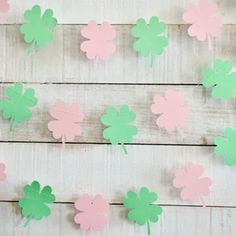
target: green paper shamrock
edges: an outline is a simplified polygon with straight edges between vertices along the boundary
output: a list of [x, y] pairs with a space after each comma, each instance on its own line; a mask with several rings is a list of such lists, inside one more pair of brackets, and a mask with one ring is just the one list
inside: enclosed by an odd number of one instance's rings
[[108, 107], [106, 110], [106, 114], [101, 117], [101, 122], [106, 126], [111, 126], [103, 131], [103, 137], [106, 139], [110, 139], [111, 144], [121, 144], [126, 155], [127, 151], [124, 145], [126, 143], [131, 143], [133, 138], [133, 136], [137, 134], [137, 129], [132, 123], [135, 119], [136, 118], [136, 114], [134, 112], [130, 111], [128, 106], [126, 105], [122, 105], [124, 106], [121, 106], [119, 111], [118, 111], [113, 107]]
[[136, 25], [131, 29], [131, 33], [134, 37], [139, 38], [134, 44], [133, 48], [142, 55], [145, 56], [150, 56], [151, 60], [151, 65], [153, 64], [153, 60], [155, 55], [159, 55], [163, 53], [164, 48], [168, 45], [168, 38], [163, 35], [163, 34], [166, 29], [166, 24], [162, 22], [159, 21], [158, 17], [154, 16], [150, 18], [150, 21], [148, 25], [145, 20], [141, 18], [142, 19], [138, 19]]
[[53, 34], [52, 30], [56, 27], [57, 23], [57, 19], [53, 17], [53, 12], [51, 9], [47, 9], [44, 13], [45, 14], [41, 15], [41, 10], [40, 6], [37, 5], [33, 6], [31, 10], [27, 10], [24, 14], [24, 18], [28, 22], [21, 26], [20, 30], [23, 35], [24, 33], [24, 41], [27, 43], [31, 43], [31, 47], [27, 51], [31, 53], [34, 49], [35, 46], [43, 47], [44, 46], [48, 43], [53, 40]]
[[33, 95], [35, 95], [34, 89], [30, 88], [26, 89], [23, 93], [23, 86], [21, 83], [17, 83], [13, 86], [7, 87], [5, 90], [5, 96], [9, 98], [0, 100], [0, 110], [3, 110], [3, 117], [6, 119], [10, 119], [9, 131], [10, 130], [11, 132], [15, 123], [19, 124], [32, 118], [32, 113], [28, 107], [32, 107], [36, 105], [37, 103], [37, 98]]
[[212, 97], [215, 99], [222, 99], [226, 100], [230, 99], [235, 95], [236, 87], [236, 72], [231, 72], [233, 67], [233, 63], [229, 61], [225, 61], [218, 59], [217, 59], [213, 61], [213, 68], [206, 68], [203, 72], [203, 82], [202, 80], [203, 85], [207, 88], [213, 87], [212, 93]]
[[123, 202], [124, 206], [128, 209], [131, 209], [128, 214], [128, 219], [135, 222], [139, 225], [142, 225], [147, 224], [147, 227], [148, 235], [150, 235], [150, 222], [156, 223], [159, 219], [159, 214], [160, 216], [162, 212], [162, 208], [158, 205], [153, 204], [158, 198], [157, 194], [153, 192], [150, 192], [147, 187], [142, 187], [139, 192], [139, 197], [138, 194], [132, 191], [127, 192], [127, 197]]
[[225, 136], [226, 137], [216, 137], [215, 140], [215, 146], [216, 144], [215, 150], [215, 154], [218, 156], [223, 156], [224, 160], [226, 165], [232, 166], [236, 164], [236, 130], [231, 128], [226, 128], [224, 132]]
[[50, 216], [51, 212], [51, 211], [47, 204], [51, 204], [56, 201], [55, 200], [55, 196], [52, 194], [52, 190], [50, 186], [45, 186], [41, 191], [39, 182], [35, 181], [34, 181], [30, 184], [32, 185], [27, 185], [24, 187], [24, 191], [25, 195], [19, 202], [19, 207], [22, 208], [22, 213], [26, 219], [24, 226], [28, 225], [28, 224], [32, 219], [36, 220], [40, 220], [44, 217]]

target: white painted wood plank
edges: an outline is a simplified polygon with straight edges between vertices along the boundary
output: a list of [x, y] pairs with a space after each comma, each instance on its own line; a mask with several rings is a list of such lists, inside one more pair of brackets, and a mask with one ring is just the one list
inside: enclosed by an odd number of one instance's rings
[[[10, 12], [7, 14], [2, 16], [1, 23], [8, 23], [12, 24], [24, 22], [23, 15], [24, 11], [31, 8], [35, 4], [40, 4], [43, 9], [52, 8], [54, 11], [59, 23], [68, 24], [86, 23], [89, 21], [94, 19], [100, 22], [105, 21], [109, 21], [113, 23], [122, 24], [133, 23], [140, 17], [148, 18], [155, 14], [168, 23], [183, 23], [182, 16], [186, 8], [189, 3], [197, 3], [199, 0], [165, 0], [167, 1], [159, 0], [116, 0], [105, 0], [101, 1], [93, 0], [46, 0], [36, 1], [26, 0], [22, 1], [14, 0], [10, 0], [11, 8]], [[223, 18], [224, 23], [236, 23], [236, 18], [234, 10], [235, 8], [235, 1], [231, 0], [226, 1], [216, 0], [211, 0], [219, 5], [219, 13]]]
[[[67, 145], [63, 151], [61, 145], [51, 144], [0, 144], [0, 161], [5, 163], [7, 167], [7, 180], [1, 184], [0, 193], [0, 200], [18, 200], [22, 193], [23, 186], [35, 180], [39, 181], [44, 185], [48, 184], [51, 185], [58, 201], [68, 202], [75, 201], [76, 196], [85, 193], [96, 194], [101, 193], [112, 203], [118, 203], [122, 202], [127, 192], [132, 189], [136, 190], [143, 186], [146, 186], [159, 194], [159, 203], [185, 205], [190, 203], [179, 199], [179, 191], [172, 187], [172, 180], [176, 169], [184, 166], [189, 161], [203, 165], [205, 169], [205, 176], [209, 176], [213, 181], [213, 185], [211, 189], [211, 195], [204, 199], [207, 204], [213, 206], [217, 205], [230, 206], [236, 206], [236, 175], [235, 168], [224, 166], [223, 160], [215, 158], [213, 152], [213, 147], [192, 147], [170, 146], [128, 146], [129, 155], [126, 157], [120, 147], [114, 147], [103, 145]], [[196, 203], [198, 206], [202, 203]]]
[[[151, 86], [143, 85], [139, 86], [135, 85], [75, 85], [53, 84], [49, 85], [41, 84], [31, 84], [24, 87], [30, 86], [34, 88], [39, 99], [39, 103], [37, 107], [33, 108], [33, 119], [15, 127], [13, 132], [9, 133], [9, 121], [0, 119], [1, 125], [0, 140], [5, 141], [33, 141], [56, 142], [47, 128], [48, 122], [52, 119], [48, 112], [60, 99], [68, 103], [73, 102], [79, 102], [82, 111], [86, 114], [85, 119], [81, 125], [83, 132], [82, 136], [75, 139], [76, 142], [92, 142], [106, 143], [107, 141], [103, 139], [102, 134], [104, 127], [100, 122], [100, 118], [104, 113], [107, 106], [114, 106], [117, 108], [124, 104], [128, 104], [131, 110], [135, 111], [137, 115], [135, 123], [138, 129], [138, 134], [134, 138], [134, 143], [155, 144], [165, 143], [172, 144], [212, 144], [215, 136], [223, 135], [223, 132], [226, 127], [234, 127], [236, 122], [235, 109], [235, 101], [218, 101], [212, 99], [209, 92], [200, 86]], [[153, 102], [153, 97], [157, 94], [163, 95], [167, 89], [175, 89], [183, 93], [186, 99], [186, 103], [192, 111], [189, 117], [188, 125], [185, 131], [185, 138], [181, 136], [177, 131], [169, 134], [163, 129], [160, 130], [156, 125], [156, 120], [157, 116], [151, 113], [150, 107]], [[0, 90], [0, 99], [3, 95], [3, 89], [6, 84]]]
[[156, 58], [154, 66], [150, 67], [150, 60], [135, 53], [132, 48], [134, 39], [130, 34], [130, 26], [116, 26], [117, 34], [117, 52], [110, 59], [105, 62], [99, 62], [96, 69], [94, 69], [94, 62], [87, 59], [84, 53], [80, 51], [80, 45], [83, 39], [80, 33], [81, 26], [62, 26], [58, 27], [55, 33], [55, 41], [36, 53], [29, 55], [26, 50], [28, 46], [23, 42], [22, 37], [19, 32], [19, 26], [0, 26], [0, 62], [0, 80], [4, 82], [12, 82], [16, 81], [49, 83], [53, 82], [76, 83], [146, 83], [144, 84], [157, 83], [192, 84], [200, 84], [202, 71], [205, 67], [209, 67], [215, 58], [223, 58], [235, 61], [235, 49], [232, 42], [233, 38], [236, 33], [236, 26], [225, 26], [222, 33], [214, 43], [214, 51], [209, 53], [207, 43], [201, 42], [187, 36], [187, 26], [168, 26], [168, 35], [170, 39], [170, 43], [163, 55]]
[[[158, 223], [151, 225], [152, 235], [173, 236], [200, 236], [234, 236], [236, 233], [236, 229], [234, 226], [234, 220], [236, 216], [236, 208], [209, 208], [205, 209], [201, 208], [181, 207], [163, 207], [163, 213]], [[72, 204], [58, 204], [52, 206], [52, 215], [49, 217], [37, 222], [33, 221], [25, 228], [20, 225], [22, 218], [18, 208], [17, 203], [0, 203], [0, 217], [1, 221], [0, 234], [3, 236], [20, 236], [63, 235], [69, 235], [71, 236], [86, 235], [78, 226], [74, 224], [73, 219], [75, 212]], [[126, 219], [127, 211], [121, 206], [111, 206], [110, 213], [110, 220], [108, 225], [99, 233], [92, 232], [92, 235], [99, 236], [106, 236], [110, 235], [117, 236], [123, 235], [136, 236], [147, 235], [146, 228], [145, 226], [141, 227], [134, 224]]]

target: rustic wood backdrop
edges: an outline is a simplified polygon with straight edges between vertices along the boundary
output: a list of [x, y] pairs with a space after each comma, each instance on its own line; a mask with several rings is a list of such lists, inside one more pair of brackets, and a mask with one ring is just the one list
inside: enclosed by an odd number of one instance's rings
[[[213, 153], [213, 140], [216, 135], [222, 135], [225, 127], [235, 128], [236, 120], [236, 107], [235, 100], [225, 102], [212, 100], [210, 93], [201, 86], [201, 72], [204, 67], [208, 67], [215, 58], [232, 59], [235, 63], [236, 47], [236, 2], [232, 0], [214, 1], [219, 4], [219, 13], [223, 16], [224, 24], [222, 33], [214, 42], [214, 50], [209, 53], [207, 43], [202, 43], [187, 36], [187, 27], [182, 20], [182, 15], [188, 3], [199, 1], [195, 0], [45, 0], [38, 1], [26, 0], [10, 0], [11, 8], [10, 13], [0, 15], [0, 58], [1, 98], [4, 87], [15, 82], [24, 82], [25, 86], [34, 87], [40, 103], [33, 111], [33, 120], [15, 128], [13, 133], [8, 133], [8, 123], [1, 119], [0, 146], [0, 161], [5, 162], [7, 169], [7, 181], [0, 184], [0, 236], [20, 236], [65, 235], [72, 236], [85, 235], [73, 222], [74, 213], [73, 202], [85, 192], [92, 194], [101, 193], [111, 203], [110, 223], [103, 232], [92, 235], [117, 236], [146, 235], [146, 227], [137, 226], [126, 219], [126, 212], [123, 208], [121, 202], [128, 190], [146, 186], [159, 194], [159, 203], [163, 206], [164, 212], [159, 223], [152, 225], [152, 235], [170, 236], [236, 236], [236, 171], [235, 167], [230, 168], [224, 165], [222, 159], [216, 158]], [[181, 91], [185, 95], [187, 104], [191, 107], [192, 113], [184, 140], [177, 132], [169, 135], [155, 126], [155, 116], [149, 112], [153, 97], [157, 93], [163, 94], [168, 87]], [[171, 41], [164, 54], [156, 59], [155, 67], [151, 68], [148, 60], [137, 55], [132, 49], [134, 39], [130, 34], [130, 29], [139, 17], [149, 19], [152, 15], [156, 15], [168, 24], [168, 35]], [[44, 8], [52, 8], [60, 24], [55, 31], [55, 41], [38, 52], [31, 55], [27, 54], [25, 45], [19, 32], [25, 10], [31, 8], [37, 2]], [[120, 147], [108, 145], [102, 137], [103, 128], [99, 120], [107, 105], [119, 106], [127, 103], [137, 114], [137, 124], [139, 132], [132, 145], [128, 145], [129, 155], [125, 157]], [[187, 160], [204, 165], [207, 175], [213, 179], [212, 194], [205, 200], [208, 206], [205, 210], [199, 205], [191, 205], [179, 199], [178, 192], [171, 185], [174, 169], [184, 166]], [[80, 33], [81, 26], [93, 19], [100, 23], [106, 20], [113, 24], [117, 31], [117, 53], [106, 62], [100, 62], [94, 71], [93, 62], [88, 61], [79, 48], [83, 39]], [[75, 143], [66, 145], [64, 151], [60, 143], [55, 142], [47, 128], [47, 122], [51, 119], [47, 111], [59, 101], [78, 102], [87, 116], [82, 126], [84, 135], [76, 139]], [[22, 217], [16, 203], [22, 195], [23, 186], [35, 179], [42, 183], [51, 185], [58, 200], [52, 207], [52, 216], [39, 222], [33, 222], [25, 229], [21, 223]]]

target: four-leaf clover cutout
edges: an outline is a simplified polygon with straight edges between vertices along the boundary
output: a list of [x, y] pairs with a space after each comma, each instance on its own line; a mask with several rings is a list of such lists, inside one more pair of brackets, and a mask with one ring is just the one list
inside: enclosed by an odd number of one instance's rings
[[234, 64], [230, 61], [217, 59], [213, 61], [213, 68], [208, 68], [204, 69], [203, 74], [203, 78], [202, 82], [204, 87], [208, 88], [213, 87], [212, 92], [212, 97], [215, 99], [219, 99], [228, 100], [234, 97], [235, 96], [236, 88], [236, 72], [232, 72], [233, 65]]
[[136, 117], [136, 115], [134, 112], [130, 111], [128, 106], [126, 105], [122, 105], [118, 111], [113, 107], [109, 107], [106, 109], [106, 113], [101, 118], [101, 122], [106, 126], [110, 126], [104, 130], [103, 133], [103, 137], [110, 140], [111, 144], [115, 145], [116, 144], [121, 144], [125, 154], [127, 154], [127, 150], [125, 146], [123, 145], [126, 143], [131, 143], [133, 138], [133, 136], [137, 134], [137, 127], [132, 124]]
[[214, 142], [215, 142], [216, 147], [215, 148], [215, 154], [218, 156], [223, 156], [226, 165], [227, 165], [231, 166], [236, 165], [236, 130], [231, 128], [226, 128], [224, 132], [225, 136], [226, 137], [216, 137]]
[[154, 204], [155, 202], [158, 198], [157, 194], [154, 192], [150, 192], [147, 187], [142, 187], [139, 192], [139, 194], [133, 191], [129, 191], [127, 194], [127, 197], [123, 202], [125, 208], [129, 209], [128, 218], [129, 220], [133, 221], [139, 225], [142, 225], [147, 224], [147, 230], [149, 236], [151, 234], [150, 227], [150, 222], [155, 223], [159, 220], [159, 216], [160, 216], [162, 212], [162, 208], [158, 205]]
[[50, 186], [46, 186], [41, 190], [39, 182], [35, 181], [33, 181], [30, 185], [26, 185], [24, 188], [24, 197], [20, 199], [19, 203], [19, 207], [22, 208], [22, 212], [23, 216], [27, 219], [24, 225], [25, 227], [32, 219], [36, 220], [40, 220], [44, 217], [50, 216], [51, 212], [51, 211], [47, 204], [51, 204], [56, 201], [55, 200], [55, 196], [52, 194], [52, 190]]
[[41, 8], [41, 7], [37, 5], [34, 5], [31, 10], [27, 10], [24, 14], [25, 19], [28, 23], [23, 24], [20, 29], [21, 32], [24, 36], [24, 41], [27, 43], [31, 44], [30, 48], [27, 50], [31, 53], [34, 50], [35, 46], [42, 47], [46, 45], [48, 43], [53, 40], [53, 29], [56, 27], [57, 23], [57, 19], [53, 17], [53, 12], [51, 9], [47, 9], [42, 15]]
[[16, 83], [15, 85], [8, 87], [5, 89], [5, 93], [6, 99], [1, 99], [0, 102], [0, 108], [3, 112], [3, 117], [6, 119], [10, 119], [10, 121], [9, 130], [12, 131], [14, 124], [19, 124], [32, 118], [32, 113], [30, 109], [30, 107], [34, 107], [37, 103], [37, 99], [35, 95], [34, 89], [30, 88], [29, 88], [24, 91], [23, 90], [23, 85], [20, 83]]
[[134, 43], [133, 47], [135, 51], [139, 53], [143, 56], [149, 56], [151, 59], [151, 65], [153, 64], [153, 60], [155, 55], [159, 55], [163, 53], [164, 49], [168, 44], [168, 39], [164, 34], [164, 33], [166, 29], [166, 24], [162, 22], [159, 21], [158, 17], [154, 16], [150, 19], [149, 25], [143, 18], [137, 20], [136, 25], [132, 28], [131, 33], [134, 37], [138, 38], [136, 42]]

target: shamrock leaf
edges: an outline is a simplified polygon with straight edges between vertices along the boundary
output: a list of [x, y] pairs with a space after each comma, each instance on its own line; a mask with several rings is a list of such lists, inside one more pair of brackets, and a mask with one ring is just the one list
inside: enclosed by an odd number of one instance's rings
[[163, 53], [164, 48], [168, 45], [168, 38], [164, 36], [163, 35], [163, 34], [166, 29], [166, 24], [162, 22], [160, 22], [158, 18], [154, 16], [150, 18], [150, 21], [148, 25], [145, 20], [141, 18], [137, 21], [136, 25], [132, 28], [131, 33], [133, 36], [139, 38], [134, 44], [134, 50], [138, 52], [143, 56], [150, 56], [151, 58], [151, 66], [153, 63], [153, 59], [155, 55], [159, 55]]
[[222, 99], [226, 100], [230, 99], [235, 95], [236, 87], [236, 72], [231, 72], [233, 67], [233, 63], [229, 61], [224, 61], [219, 59], [215, 59], [213, 63], [213, 68], [208, 68], [203, 71], [203, 85], [207, 88], [213, 87], [212, 93], [212, 97], [216, 99]]
[[0, 0], [0, 11], [4, 13], [8, 12], [10, 7], [9, 4], [8, 0]]
[[224, 133], [226, 137], [216, 137], [215, 140], [215, 146], [216, 144], [215, 150], [215, 154], [218, 156], [223, 156], [224, 160], [226, 165], [232, 166], [236, 164], [236, 145], [235, 147], [236, 141], [236, 129], [226, 128], [224, 132]]
[[27, 185], [24, 187], [24, 191], [25, 195], [19, 202], [19, 207], [22, 208], [22, 213], [26, 219], [26, 223], [23, 225], [25, 226], [33, 219], [37, 220], [41, 220], [44, 217], [48, 217], [51, 213], [51, 211], [47, 204], [51, 204], [56, 201], [55, 200], [55, 196], [52, 194], [52, 190], [50, 186], [45, 186], [41, 191], [39, 182], [35, 181], [34, 181], [30, 184], [32, 185]]
[[128, 214], [128, 219], [135, 222], [140, 225], [141, 225], [147, 224], [148, 234], [149, 236], [150, 234], [150, 222], [156, 223], [159, 219], [159, 215], [161, 215], [162, 211], [161, 207], [157, 205], [153, 205], [153, 204], [158, 198], [157, 194], [153, 192], [150, 192], [146, 187], [142, 187], [139, 192], [139, 195], [133, 191], [129, 191], [127, 194], [127, 198], [123, 201], [124, 206], [128, 209], [131, 209]]
[[40, 6], [36, 5], [30, 10], [27, 10], [24, 14], [24, 18], [28, 22], [21, 26], [20, 30], [23, 35], [24, 33], [24, 41], [27, 43], [31, 43], [31, 47], [28, 49], [29, 53], [33, 51], [35, 46], [43, 47], [44, 46], [49, 42], [53, 40], [53, 34], [52, 30], [56, 27], [57, 23], [57, 19], [53, 17], [53, 12], [51, 9], [47, 9], [41, 16], [41, 10]]
[[37, 98], [33, 95], [35, 95], [34, 89], [30, 88], [26, 89], [23, 93], [23, 86], [21, 83], [17, 83], [13, 86], [11, 86], [5, 89], [5, 96], [9, 98], [0, 100], [0, 110], [3, 110], [3, 117], [6, 119], [10, 119], [10, 124], [9, 129], [11, 132], [15, 123], [19, 124], [32, 118], [32, 113], [29, 108], [35, 106], [37, 103]]
[[110, 139], [111, 144], [121, 144], [126, 155], [127, 151], [124, 145], [125, 143], [129, 143], [132, 142], [133, 136], [137, 134], [137, 129], [132, 123], [135, 119], [136, 118], [136, 114], [134, 112], [130, 111], [128, 106], [126, 105], [122, 105], [124, 106], [121, 106], [119, 111], [112, 107], [108, 107], [106, 110], [106, 114], [101, 117], [101, 122], [106, 126], [111, 126], [103, 131], [103, 137], [106, 139]]

